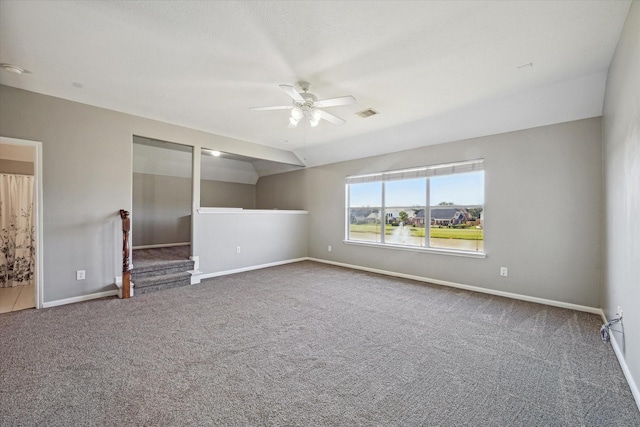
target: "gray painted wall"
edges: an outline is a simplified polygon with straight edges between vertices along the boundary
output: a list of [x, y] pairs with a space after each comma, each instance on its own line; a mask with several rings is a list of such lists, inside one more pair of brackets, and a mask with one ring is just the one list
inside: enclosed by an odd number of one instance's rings
[[[257, 208], [302, 209], [309, 211], [309, 256], [322, 259], [391, 271], [593, 307], [600, 307], [601, 249], [602, 240], [600, 231], [602, 198], [601, 183], [601, 119], [584, 120], [427, 147], [260, 178], [257, 185]], [[477, 158], [485, 158], [485, 246], [488, 257], [480, 259], [343, 244], [345, 224], [345, 176]], [[509, 267], [509, 277], [499, 277], [500, 266]], [[332, 245], [332, 252], [327, 251], [327, 245]]]
[[200, 206], [205, 207], [229, 207], [249, 209], [255, 209], [256, 189], [256, 185], [208, 180], [201, 180], [200, 185], [201, 185]]
[[152, 245], [191, 242], [192, 179], [180, 177], [133, 173], [132, 246]]
[[15, 160], [0, 159], [0, 172], [13, 174], [32, 175], [34, 174], [34, 163], [32, 162], [15, 161]]
[[[244, 211], [238, 212], [206, 214], [196, 213], [194, 218], [202, 238], [194, 243], [194, 252], [200, 256], [199, 270], [204, 274], [227, 271], [306, 257], [308, 236], [307, 214], [275, 212]], [[242, 249], [237, 254], [237, 247]]]
[[[132, 135], [143, 135], [150, 138], [181, 143], [199, 148], [207, 148], [285, 163], [297, 164], [299, 160], [293, 153], [96, 107], [0, 85], [0, 135], [11, 138], [39, 141], [43, 142], [44, 302], [92, 294], [97, 292], [115, 289], [114, 278], [121, 270], [121, 243], [119, 209], [132, 210]], [[75, 271], [86, 269], [86, 280], [75, 281]]]
[[[623, 336], [614, 332], [636, 387], [640, 384], [640, 311], [638, 307], [640, 300], [640, 86], [640, 2], [633, 2], [610, 67], [606, 88], [603, 115], [604, 173], [606, 206], [605, 223], [606, 237], [603, 309], [608, 318], [614, 318], [618, 305], [623, 309]], [[640, 395], [636, 395], [636, 400], [640, 406]]]
[[[133, 192], [132, 241], [133, 246], [139, 246], [191, 242], [191, 236], [192, 179], [181, 177], [150, 174], [133, 173]], [[255, 185], [233, 183], [217, 181], [201, 180], [201, 196], [200, 205], [206, 207], [231, 207], [249, 209], [255, 209]]]

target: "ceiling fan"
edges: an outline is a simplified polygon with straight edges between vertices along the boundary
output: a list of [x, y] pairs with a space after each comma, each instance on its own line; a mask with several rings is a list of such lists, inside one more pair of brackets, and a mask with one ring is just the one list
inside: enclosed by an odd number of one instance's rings
[[249, 109], [253, 111], [284, 110], [291, 110], [291, 115], [289, 119], [289, 128], [295, 128], [303, 117], [309, 120], [310, 126], [314, 127], [318, 125], [320, 118], [339, 126], [346, 121], [338, 117], [323, 110], [322, 108], [355, 104], [357, 99], [351, 95], [321, 100], [318, 100], [317, 96], [308, 92], [310, 86], [309, 82], [301, 81], [297, 83], [303, 92], [298, 92], [293, 86], [284, 84], [278, 85], [282, 90], [294, 100], [291, 105], [265, 107], [253, 107]]

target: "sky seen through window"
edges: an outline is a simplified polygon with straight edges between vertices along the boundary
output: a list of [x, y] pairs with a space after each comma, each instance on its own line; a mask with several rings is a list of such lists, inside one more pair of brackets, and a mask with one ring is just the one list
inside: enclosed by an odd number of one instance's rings
[[[483, 183], [484, 179], [484, 171], [478, 171], [451, 175], [431, 177], [430, 181], [431, 205], [437, 205], [442, 202], [449, 202], [458, 205], [484, 205], [484, 199]], [[414, 179], [391, 181], [386, 182], [385, 196], [386, 206], [393, 207], [426, 206], [426, 180], [422, 178]], [[380, 207], [382, 198], [382, 182], [373, 182], [372, 183], [350, 184], [350, 207]]]

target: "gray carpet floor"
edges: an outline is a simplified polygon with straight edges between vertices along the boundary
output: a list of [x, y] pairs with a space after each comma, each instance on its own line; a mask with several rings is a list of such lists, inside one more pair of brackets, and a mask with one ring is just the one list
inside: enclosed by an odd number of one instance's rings
[[599, 340], [600, 317], [579, 312], [345, 269], [311, 262], [303, 262], [211, 279], [200, 284], [142, 295], [128, 300], [104, 299], [39, 310], [0, 314], [0, 425], [8, 426], [277, 425], [320, 426], [324, 425], [493, 426], [640, 426], [640, 415], [611, 348]]

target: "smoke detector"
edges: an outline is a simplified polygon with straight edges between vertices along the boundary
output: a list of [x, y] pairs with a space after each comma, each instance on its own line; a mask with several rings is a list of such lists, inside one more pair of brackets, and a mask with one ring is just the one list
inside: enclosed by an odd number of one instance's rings
[[20, 75], [26, 72], [27, 71], [21, 68], [10, 64], [1, 63], [0, 66], [6, 71], [11, 73]]

